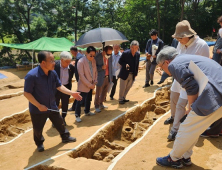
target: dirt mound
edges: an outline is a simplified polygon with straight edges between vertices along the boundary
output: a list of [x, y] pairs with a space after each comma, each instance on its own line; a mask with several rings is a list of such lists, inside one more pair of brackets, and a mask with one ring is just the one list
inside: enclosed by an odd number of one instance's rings
[[53, 166], [39, 165], [35, 167], [30, 169], [31, 170], [65, 170], [67, 169], [55, 167]]
[[112, 122], [102, 130], [93, 138], [88, 142], [84, 144], [70, 154], [71, 158], [84, 157], [90, 159], [94, 159], [106, 162], [110, 162], [113, 159], [120, 153], [128, 146], [143, 135], [143, 134], [153, 123], [160, 115], [166, 113], [169, 109], [169, 98], [170, 94], [169, 92], [169, 88], [163, 88], [156, 93], [156, 97], [146, 102], [141, 106], [137, 106], [130, 110], [124, 115]]

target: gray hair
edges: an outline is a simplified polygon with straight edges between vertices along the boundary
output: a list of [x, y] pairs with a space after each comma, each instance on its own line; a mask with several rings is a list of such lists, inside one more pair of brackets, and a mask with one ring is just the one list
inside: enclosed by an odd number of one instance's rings
[[69, 52], [65, 51], [64, 51], [60, 53], [60, 59], [67, 60], [71, 60], [72, 58], [71, 54]]
[[131, 46], [136, 45], [134, 46], [139, 46], [139, 42], [137, 40], [133, 40], [130, 45]]
[[169, 46], [163, 46], [165, 47], [161, 50], [157, 56], [156, 63], [157, 61], [157, 64], [163, 63], [165, 60], [173, 60], [178, 54], [177, 50], [173, 47]]

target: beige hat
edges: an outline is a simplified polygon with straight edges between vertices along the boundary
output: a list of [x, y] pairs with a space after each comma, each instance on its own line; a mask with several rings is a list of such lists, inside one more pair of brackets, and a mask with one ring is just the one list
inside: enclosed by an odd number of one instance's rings
[[183, 21], [177, 23], [176, 27], [176, 31], [175, 32], [172, 36], [174, 38], [178, 38], [191, 37], [192, 35], [196, 35], [197, 33], [191, 28], [190, 24], [187, 20], [183, 20]]

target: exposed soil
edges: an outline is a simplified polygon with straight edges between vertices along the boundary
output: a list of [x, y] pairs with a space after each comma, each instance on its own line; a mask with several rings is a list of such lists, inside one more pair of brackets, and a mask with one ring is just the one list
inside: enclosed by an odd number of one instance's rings
[[[19, 114], [16, 114], [12, 116], [6, 118], [1, 121], [0, 122], [0, 143], [3, 142], [7, 142], [11, 140], [20, 134], [25, 132], [27, 130], [32, 128], [31, 118], [30, 115], [29, 110], [27, 110]], [[70, 98], [69, 103], [73, 103], [74, 99], [75, 98]], [[60, 102], [59, 108], [61, 107], [61, 103]]]
[[60, 168], [52, 166], [43, 165], [39, 165], [35, 167], [30, 169], [31, 170], [65, 170], [67, 169], [61, 168]]
[[71, 158], [84, 157], [90, 159], [94, 159], [106, 162], [110, 162], [113, 159], [120, 153], [128, 146], [142, 136], [143, 134], [154, 121], [161, 115], [165, 113], [170, 109], [169, 104], [169, 96], [170, 98], [169, 88], [163, 88], [156, 93], [156, 97], [146, 102], [141, 106], [137, 106], [132, 109], [122, 116], [112, 122], [97, 134], [93, 139], [81, 146], [70, 154]]

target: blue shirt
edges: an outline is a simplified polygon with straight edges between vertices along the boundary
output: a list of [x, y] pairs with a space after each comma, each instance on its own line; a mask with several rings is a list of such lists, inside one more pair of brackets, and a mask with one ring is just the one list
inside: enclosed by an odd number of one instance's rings
[[[47, 108], [55, 110], [58, 110], [58, 107], [56, 105], [56, 101], [55, 96], [57, 88], [56, 90], [56, 88], [61, 86], [61, 83], [57, 74], [54, 70], [48, 72], [48, 76], [45, 74], [40, 66], [37, 67], [29, 71], [25, 77], [24, 91], [28, 93], [31, 93], [36, 100], [41, 104], [46, 106]], [[37, 114], [46, 113], [47, 111], [46, 112], [42, 112], [35, 106], [29, 102], [29, 110], [31, 114]]]
[[216, 62], [215, 61], [208, 58], [196, 55], [184, 54], [180, 54], [182, 55], [178, 55], [169, 65], [168, 68], [173, 77], [177, 80], [186, 91], [188, 95], [193, 95], [197, 94], [199, 90], [199, 86], [196, 80], [194, 79], [193, 74], [188, 68], [189, 64], [191, 60], [199, 67], [208, 78], [208, 82], [205, 88], [201, 94], [192, 105], [192, 109], [197, 115], [202, 116], [206, 116], [212, 113], [222, 106], [222, 77], [221, 79], [222, 71], [222, 67]]

